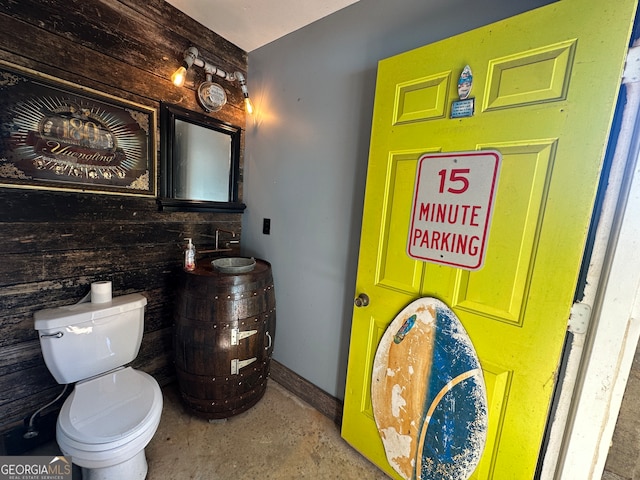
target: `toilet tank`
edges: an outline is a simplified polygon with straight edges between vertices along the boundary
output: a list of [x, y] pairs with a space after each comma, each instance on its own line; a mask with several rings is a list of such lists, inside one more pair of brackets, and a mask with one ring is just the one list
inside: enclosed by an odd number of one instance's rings
[[65, 384], [71, 383], [97, 375], [127, 364], [136, 358], [142, 339], [144, 323], [144, 308], [147, 302], [143, 295], [137, 293], [116, 297], [105, 303], [82, 303], [37, 311], [34, 315], [35, 328], [38, 332], [42, 351], [46, 365], [58, 383]]

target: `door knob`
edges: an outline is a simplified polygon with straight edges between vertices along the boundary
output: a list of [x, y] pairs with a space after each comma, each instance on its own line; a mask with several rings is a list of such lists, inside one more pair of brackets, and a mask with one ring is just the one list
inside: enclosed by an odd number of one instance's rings
[[370, 301], [369, 296], [364, 293], [362, 293], [358, 295], [358, 296], [354, 301], [354, 305], [357, 307], [364, 307], [368, 306]]

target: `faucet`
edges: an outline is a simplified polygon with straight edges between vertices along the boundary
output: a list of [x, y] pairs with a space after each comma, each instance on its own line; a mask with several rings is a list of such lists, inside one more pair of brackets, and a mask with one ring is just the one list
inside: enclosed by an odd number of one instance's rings
[[235, 232], [233, 231], [222, 229], [216, 229], [215, 234], [215, 250], [219, 252], [219, 232], [223, 232], [231, 234], [234, 239], [235, 237]]

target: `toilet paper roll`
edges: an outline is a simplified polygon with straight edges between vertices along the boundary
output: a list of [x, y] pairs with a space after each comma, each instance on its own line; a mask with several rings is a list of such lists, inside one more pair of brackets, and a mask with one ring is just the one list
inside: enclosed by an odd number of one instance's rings
[[91, 283], [91, 303], [104, 303], [112, 301], [112, 281], [99, 281]]

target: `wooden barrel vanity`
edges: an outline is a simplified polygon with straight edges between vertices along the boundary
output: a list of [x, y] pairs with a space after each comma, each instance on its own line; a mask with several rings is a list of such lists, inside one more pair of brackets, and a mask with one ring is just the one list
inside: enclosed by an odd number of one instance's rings
[[222, 273], [211, 266], [211, 262], [201, 262], [193, 272], [181, 272], [177, 291], [174, 340], [175, 364], [182, 400], [191, 413], [204, 419], [222, 419], [241, 413], [256, 404], [264, 394], [268, 377], [276, 325], [275, 292], [270, 263], [256, 258], [255, 269], [246, 273]]

